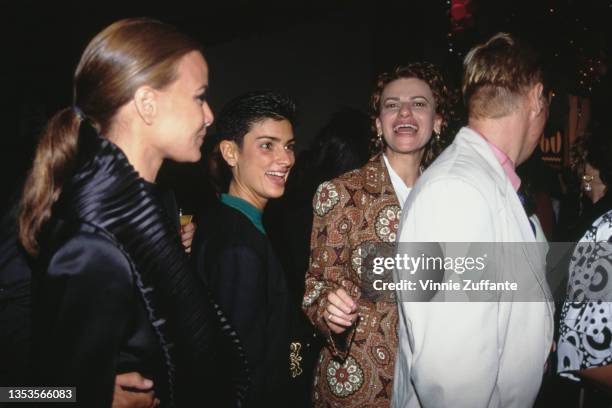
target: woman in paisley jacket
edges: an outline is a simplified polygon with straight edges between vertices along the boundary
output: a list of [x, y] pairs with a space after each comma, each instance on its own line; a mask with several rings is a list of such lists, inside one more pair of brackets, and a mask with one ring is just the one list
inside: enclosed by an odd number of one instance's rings
[[373, 140], [373, 149], [376, 153], [365, 166], [320, 185], [314, 199], [314, 217], [311, 241], [311, 256], [303, 305], [303, 309], [313, 324], [320, 330], [327, 342], [320, 355], [314, 386], [313, 401], [315, 406], [370, 407], [386, 407], [390, 405], [397, 339], [397, 307], [393, 299], [374, 299], [364, 296], [365, 285], [362, 281], [362, 245], [395, 242], [401, 209], [414, 183], [423, 170], [442, 150], [442, 133], [445, 129], [451, 110], [453, 95], [439, 71], [434, 65], [426, 63], [413, 63], [405, 66], [398, 66], [393, 72], [380, 75], [371, 98], [372, 121], [376, 136]]
[[[38, 146], [34, 164], [24, 189], [19, 219], [20, 241], [36, 262], [33, 278], [32, 383], [37, 385], [77, 387], [77, 406], [108, 408], [122, 400], [155, 395], [145, 405], [169, 407], [202, 406], [212, 399], [212, 356], [220, 353], [213, 346], [219, 328], [237, 340], [191, 270], [172, 221], [164, 211], [159, 193], [154, 181], [164, 158], [192, 163], [200, 159], [200, 147], [213, 116], [205, 98], [208, 81], [208, 68], [198, 44], [171, 26], [149, 19], [125, 19], [108, 26], [89, 43], [74, 74], [73, 105], [58, 112], [51, 118]], [[144, 392], [127, 394], [118, 393], [116, 375], [135, 371], [152, 381]], [[205, 384], [211, 387], [211, 393], [202, 388]]]

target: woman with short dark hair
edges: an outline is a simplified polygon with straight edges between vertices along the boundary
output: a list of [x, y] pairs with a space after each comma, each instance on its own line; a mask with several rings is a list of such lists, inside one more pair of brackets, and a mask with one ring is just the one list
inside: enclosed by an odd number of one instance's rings
[[[236, 331], [244, 346], [251, 374], [250, 390], [247, 399], [246, 407], [287, 407], [286, 398], [290, 374], [290, 343], [291, 305], [285, 274], [268, 238], [262, 222], [262, 214], [269, 200], [283, 196], [289, 173], [295, 161], [293, 127], [295, 120], [295, 105], [289, 98], [274, 92], [265, 91], [248, 93], [229, 102], [220, 113], [217, 123], [216, 144], [210, 165], [220, 193], [220, 202], [204, 216], [194, 238], [193, 257], [197, 272], [210, 288], [214, 297]], [[227, 368], [222, 368], [219, 375], [230, 375]], [[294, 353], [294, 361], [299, 362], [299, 354]]]

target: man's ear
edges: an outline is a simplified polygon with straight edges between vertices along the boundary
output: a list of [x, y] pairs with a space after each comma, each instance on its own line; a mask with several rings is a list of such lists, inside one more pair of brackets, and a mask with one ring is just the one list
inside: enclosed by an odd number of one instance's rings
[[227, 162], [230, 167], [236, 167], [238, 160], [238, 148], [237, 144], [233, 141], [228, 140], [224, 140], [220, 142], [219, 148], [223, 159]]
[[530, 90], [528, 96], [531, 109], [535, 114], [536, 116], [542, 113], [546, 106], [545, 106], [547, 102], [546, 97], [543, 93], [544, 88], [542, 83], [539, 82], [533, 86]]
[[149, 86], [140, 86], [137, 90], [134, 97], [134, 103], [140, 118], [148, 125], [152, 124], [158, 112], [158, 95], [156, 91]]

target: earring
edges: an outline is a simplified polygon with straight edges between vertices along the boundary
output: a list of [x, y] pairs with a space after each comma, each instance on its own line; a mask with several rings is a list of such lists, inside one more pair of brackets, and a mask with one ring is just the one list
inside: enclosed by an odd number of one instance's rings
[[376, 148], [381, 149], [381, 151], [384, 147], [383, 135], [380, 131], [377, 135], [376, 141], [375, 144]]
[[583, 182], [584, 180], [584, 185], [583, 190], [586, 192], [590, 192], [592, 191], [592, 187], [591, 182], [592, 182], [594, 177], [592, 176], [587, 175], [583, 175], [582, 178]]
[[439, 143], [441, 138], [440, 133], [441, 132], [436, 132], [434, 131], [435, 136], [435, 140], [438, 144]]

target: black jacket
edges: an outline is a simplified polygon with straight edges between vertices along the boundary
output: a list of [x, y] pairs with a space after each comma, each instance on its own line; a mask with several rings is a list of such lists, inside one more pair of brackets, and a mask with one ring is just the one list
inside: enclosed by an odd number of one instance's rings
[[34, 320], [32, 365], [34, 369], [34, 381], [47, 385], [76, 386], [80, 406], [111, 407], [115, 375], [124, 372], [136, 371], [155, 382], [155, 393], [164, 403], [168, 402], [170, 386], [165, 363], [175, 364], [173, 360], [165, 361], [163, 348], [155, 331], [136, 283], [134, 263], [111, 236], [92, 225], [73, 222], [68, 222], [59, 227], [50, 238], [55, 241], [51, 253], [44, 261], [47, 265], [44, 272], [34, 280]]
[[24, 384], [30, 340], [30, 293], [31, 269], [25, 251], [18, 243], [17, 228], [17, 203], [3, 215], [0, 225], [0, 362], [0, 386], [18, 386]]
[[[33, 316], [32, 383], [39, 385], [72, 385], [77, 387], [79, 407], [111, 407], [115, 374], [135, 370], [154, 380], [156, 393], [165, 406], [188, 407], [205, 405], [212, 390], [211, 379], [215, 378], [213, 357], [220, 352], [218, 344], [230, 344], [226, 350], [235, 349], [235, 354], [227, 357], [228, 363], [246, 366], [237, 337], [211, 300], [205, 288], [191, 270], [172, 221], [165, 213], [159, 198], [150, 185], [140, 178], [121, 151], [109, 141], [81, 131], [77, 170], [66, 184], [40, 239], [41, 250], [33, 280]], [[226, 382], [235, 384], [239, 403], [242, 387], [236, 378], [225, 378]], [[246, 384], [246, 371], [235, 370]]]
[[239, 211], [220, 202], [201, 222], [194, 239], [193, 259], [198, 274], [209, 287], [215, 300], [226, 314], [230, 323], [236, 330], [245, 350], [251, 373], [251, 386], [246, 405], [256, 407], [285, 406], [287, 385], [289, 381], [289, 332], [290, 316], [289, 293], [284, 273], [267, 237], [255, 227], [249, 219]]

